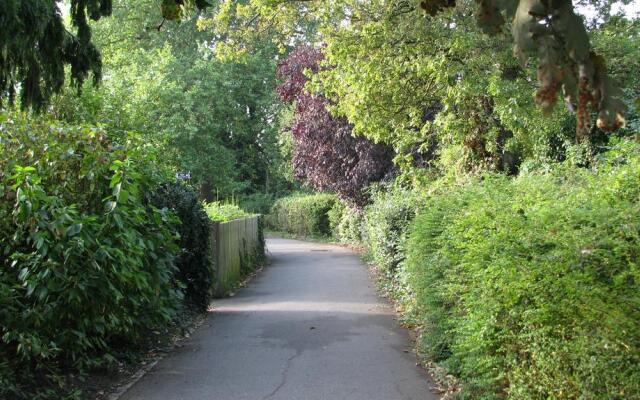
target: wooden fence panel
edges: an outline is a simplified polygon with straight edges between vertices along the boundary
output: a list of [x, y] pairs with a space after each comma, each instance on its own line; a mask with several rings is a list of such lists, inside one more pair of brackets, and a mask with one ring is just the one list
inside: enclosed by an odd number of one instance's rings
[[258, 216], [246, 218], [225, 222], [212, 222], [211, 227], [211, 250], [213, 263], [214, 283], [211, 293], [217, 298], [225, 295], [238, 284], [244, 273], [254, 266], [247, 263], [253, 262], [260, 248], [258, 226]]

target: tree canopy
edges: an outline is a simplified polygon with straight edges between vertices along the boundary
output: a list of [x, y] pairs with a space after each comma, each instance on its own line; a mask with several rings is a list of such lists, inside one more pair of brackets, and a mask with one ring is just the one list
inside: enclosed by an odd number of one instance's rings
[[325, 96], [308, 92], [304, 87], [309, 78], [306, 74], [312, 71], [318, 74], [323, 56], [321, 51], [310, 46], [303, 45], [294, 50], [278, 67], [277, 74], [282, 81], [277, 90], [282, 100], [294, 104], [294, 118], [290, 127], [294, 145], [293, 150], [292, 163], [295, 177], [319, 191], [334, 191], [344, 200], [360, 206], [366, 204], [368, 197], [364, 190], [374, 182], [378, 181], [391, 171], [392, 150], [389, 146], [377, 144], [362, 136], [355, 137], [352, 133], [352, 126], [345, 117], [333, 117], [329, 111], [331, 103]]
[[[18, 90], [22, 107], [40, 109], [48, 103], [52, 95], [62, 90], [65, 80], [65, 67], [70, 66], [70, 79], [79, 87], [89, 75], [93, 76], [94, 82], [98, 82], [102, 75], [102, 58], [93, 41], [89, 20], [95, 21], [112, 14], [113, 0], [71, 0], [67, 3], [56, 0], [7, 0], [0, 3], [0, 18], [3, 28], [0, 36], [0, 101], [5, 97], [12, 103]], [[159, 0], [155, 3], [161, 6], [160, 12], [165, 19], [175, 20], [180, 18], [185, 10], [196, 8], [203, 9], [210, 4], [205, 0]], [[68, 7], [71, 25], [71, 30], [66, 26], [62, 9]]]
[[[610, 132], [624, 126], [627, 107], [621, 99], [623, 93], [608, 75], [604, 57], [593, 51], [584, 22], [575, 12], [571, 0], [556, 0], [552, 1], [532, 0], [507, 1], [493, 0], [480, 1], [471, 6], [469, 1], [441, 0], [405, 0], [397, 2], [377, 1], [362, 2], [346, 0], [338, 1], [273, 1], [257, 0], [245, 1], [226, 0], [207, 24], [227, 33], [223, 37], [225, 44], [219, 46], [220, 53], [246, 52], [258, 33], [273, 30], [280, 32], [289, 41], [301, 38], [300, 29], [311, 26], [318, 32], [317, 40], [331, 40], [338, 28], [357, 25], [361, 20], [387, 18], [399, 19], [410, 18], [419, 26], [432, 24], [432, 18], [456, 7], [462, 7], [475, 16], [478, 25], [484, 33], [492, 35], [504, 35], [509, 27], [513, 37], [514, 51], [523, 66], [531, 62], [536, 65], [538, 83], [536, 101], [545, 111], [549, 111], [556, 103], [559, 96], [563, 97], [569, 108], [577, 112], [577, 133], [579, 137], [587, 136], [591, 126], [592, 117], [591, 111], [597, 111], [597, 127]], [[420, 9], [430, 18], [416, 19], [411, 17]], [[449, 28], [455, 30], [459, 23], [455, 18], [449, 18]]]

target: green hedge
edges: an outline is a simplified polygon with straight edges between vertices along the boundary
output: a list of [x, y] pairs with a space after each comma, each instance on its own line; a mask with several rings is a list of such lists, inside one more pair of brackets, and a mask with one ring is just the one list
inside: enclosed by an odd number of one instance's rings
[[353, 244], [360, 245], [362, 242], [362, 232], [364, 220], [364, 215], [363, 211], [354, 207], [350, 206], [338, 201], [328, 213], [332, 235], [335, 239], [341, 243], [348, 244]]
[[178, 221], [172, 213], [152, 206], [145, 195], [160, 181], [150, 151], [133, 138], [119, 143], [110, 140], [106, 133], [98, 129], [30, 121], [20, 114], [11, 115], [0, 113], [0, 399], [64, 398], [64, 380], [59, 380], [60, 372], [79, 371], [112, 364], [114, 348], [133, 344], [150, 330], [168, 323], [181, 301], [181, 290], [174, 285], [174, 258], [177, 252], [175, 228]]
[[210, 227], [210, 220], [198, 198], [197, 192], [191, 187], [178, 183], [165, 183], [153, 191], [151, 198], [152, 203], [159, 209], [167, 208], [179, 218], [181, 223], [176, 227], [180, 238], [178, 243], [180, 248], [176, 261], [177, 270], [176, 277], [185, 289], [185, 301], [190, 306], [205, 311], [209, 305], [210, 295], [210, 289], [213, 283], [212, 262], [209, 249], [211, 232]]
[[232, 203], [212, 202], [204, 205], [205, 210], [209, 218], [214, 221], [225, 222], [250, 216], [251, 214], [247, 212], [241, 208], [237, 205]]
[[257, 214], [268, 215], [276, 199], [274, 194], [255, 193], [250, 195], [245, 195], [239, 198], [239, 204], [242, 209], [250, 213]]
[[332, 194], [312, 194], [310, 195], [295, 195], [278, 199], [271, 208], [271, 211], [267, 218], [268, 227], [275, 230], [289, 233], [300, 236], [322, 236], [326, 237], [331, 235], [331, 228], [328, 213], [336, 203], [338, 201], [336, 196]]
[[402, 245], [406, 231], [409, 225], [423, 201], [418, 193], [400, 188], [394, 188], [386, 191], [377, 191], [372, 196], [372, 203], [365, 207], [362, 228], [362, 239], [368, 250], [368, 256], [380, 271], [390, 277], [394, 275], [397, 266], [405, 258], [402, 249]]
[[415, 316], [425, 324], [420, 347], [433, 360], [438, 361], [461, 380], [463, 389], [458, 397], [468, 399], [635, 399], [640, 397], [640, 153], [637, 144], [626, 144], [607, 154], [594, 170], [559, 169], [552, 173], [519, 177], [515, 179], [491, 175], [466, 187], [452, 188], [430, 197], [413, 225], [407, 245], [408, 255], [401, 272], [412, 294], [407, 300]]

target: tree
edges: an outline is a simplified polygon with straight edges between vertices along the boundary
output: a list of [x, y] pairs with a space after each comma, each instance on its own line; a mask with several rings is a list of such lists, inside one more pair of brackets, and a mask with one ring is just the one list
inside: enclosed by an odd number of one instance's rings
[[70, 91], [53, 98], [51, 108], [57, 117], [72, 123], [105, 124], [113, 134], [124, 135], [129, 131], [141, 132], [147, 142], [162, 149], [162, 162], [177, 170], [192, 172], [192, 183], [200, 189], [201, 195], [209, 200], [260, 190], [278, 183], [274, 177], [277, 166], [270, 162], [277, 150], [276, 128], [272, 126], [281, 105], [275, 101], [275, 48], [266, 44], [260, 51], [235, 60], [223, 61], [211, 57], [210, 44], [213, 39], [210, 31], [198, 31], [195, 23], [198, 13], [183, 13], [182, 22], [166, 21], [156, 12], [157, 0], [139, 0], [134, 4], [128, 0], [114, 0], [113, 15], [93, 24], [94, 41], [104, 56], [105, 77], [100, 87], [85, 86], [80, 98]]
[[519, 66], [512, 56], [511, 46], [507, 38], [482, 35], [471, 13], [474, 5], [459, 6], [438, 15], [425, 24], [423, 12], [415, 9], [404, 9], [396, 3], [381, 0], [371, 1], [361, 7], [354, 2], [351, 22], [348, 29], [339, 30], [326, 40], [324, 63], [333, 67], [324, 69], [314, 77], [315, 85], [336, 103], [330, 108], [334, 115], [345, 116], [352, 125], [355, 133], [393, 146], [396, 154], [395, 160], [405, 176], [413, 178], [428, 178], [440, 173], [460, 175], [489, 170], [516, 172], [521, 160], [530, 159], [543, 162], [559, 152], [552, 150], [552, 142], [570, 142], [575, 131], [570, 113], [559, 107], [546, 117], [535, 105], [531, 93], [534, 87], [533, 70]]
[[7, 0], [0, 3], [0, 18], [3, 22], [3, 28], [0, 34], [0, 75], [0, 100], [6, 95], [12, 102], [16, 94], [16, 86], [20, 87], [21, 105], [27, 107], [42, 108], [49, 99], [52, 93], [60, 91], [65, 81], [65, 65], [71, 65], [71, 78], [77, 83], [81, 84], [91, 71], [96, 81], [101, 77], [101, 60], [99, 52], [91, 42], [91, 32], [87, 21], [88, 17], [95, 20], [111, 13], [111, 0], [71, 0], [71, 20], [78, 33], [74, 34], [65, 28], [62, 15], [56, 0]]
[[[69, 0], [71, 23], [76, 32], [69, 31], [65, 25], [61, 8], [63, 4], [56, 0], [3, 0], [0, 4], [0, 20], [3, 26], [0, 34], [0, 101], [6, 97], [12, 103], [18, 90], [22, 108], [42, 109], [49, 101], [52, 95], [61, 91], [65, 81], [65, 67], [70, 66], [72, 81], [79, 87], [91, 73], [96, 84], [100, 80], [102, 73], [102, 62], [101, 55], [92, 41], [89, 19], [95, 21], [112, 14], [112, 0]], [[163, 17], [167, 19], [179, 19], [185, 9], [194, 8], [202, 9], [209, 5], [205, 0], [162, 0], [161, 9]]]
[[[569, 107], [577, 111], [577, 135], [582, 138], [589, 133], [592, 109], [598, 113], [597, 124], [602, 130], [612, 131], [624, 125], [626, 108], [619, 87], [608, 77], [604, 58], [596, 54], [591, 48], [584, 22], [575, 14], [571, 0], [522, 0], [514, 1], [492, 0], [480, 0], [474, 12], [479, 25], [485, 33], [496, 35], [504, 32], [509, 21], [513, 37], [516, 53], [523, 65], [531, 59], [537, 63], [537, 75], [539, 86], [535, 100], [545, 110], [551, 110], [561, 93]], [[299, 26], [306, 26], [312, 21], [319, 25], [319, 40], [330, 38], [337, 27], [357, 21], [354, 9], [375, 18], [379, 7], [394, 5], [399, 17], [421, 8], [431, 17], [468, 1], [442, 0], [405, 0], [397, 2], [365, 2], [349, 1], [329, 2], [314, 0], [299, 1], [281, 0], [272, 1], [260, 0], [241, 1], [226, 0], [220, 10], [223, 16], [214, 18], [214, 22], [235, 20], [233, 30], [223, 23], [218, 23], [227, 33], [224, 37], [228, 46], [246, 50], [247, 42], [243, 40], [243, 31], [249, 31], [245, 38], [251, 39], [258, 32], [269, 30], [292, 32]]]
[[391, 168], [392, 153], [389, 147], [377, 144], [361, 136], [357, 137], [353, 135], [351, 126], [345, 118], [333, 117], [329, 111], [330, 101], [321, 94], [308, 92], [305, 88], [309, 73], [318, 72], [323, 57], [321, 51], [310, 46], [300, 46], [292, 54], [278, 66], [277, 75], [283, 81], [277, 90], [283, 100], [287, 102], [295, 102], [295, 118], [290, 129], [294, 139], [293, 164], [295, 177], [318, 190], [333, 190], [342, 198], [361, 206], [367, 202], [367, 196], [364, 190], [368, 185], [383, 178]]

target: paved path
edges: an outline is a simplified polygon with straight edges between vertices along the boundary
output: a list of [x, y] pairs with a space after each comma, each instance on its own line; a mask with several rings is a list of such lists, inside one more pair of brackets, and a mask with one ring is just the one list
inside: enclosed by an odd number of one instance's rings
[[377, 296], [366, 269], [355, 254], [341, 247], [282, 239], [269, 239], [267, 244], [272, 263], [245, 288], [232, 298], [216, 301], [212, 312], [203, 325], [181, 347], [161, 361], [123, 396], [124, 400], [341, 400], [434, 400], [438, 397], [429, 391], [429, 383], [424, 371], [416, 367], [407, 333], [398, 326], [388, 305]]

